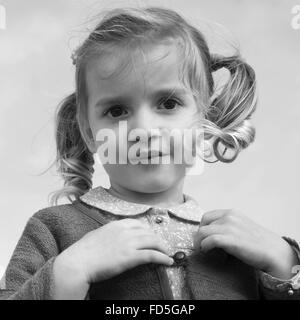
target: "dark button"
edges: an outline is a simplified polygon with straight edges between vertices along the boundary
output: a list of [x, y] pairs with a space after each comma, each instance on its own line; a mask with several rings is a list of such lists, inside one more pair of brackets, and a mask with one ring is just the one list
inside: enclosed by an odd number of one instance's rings
[[175, 264], [179, 266], [180, 265], [184, 265], [186, 262], [186, 255], [183, 251], [179, 251], [177, 252], [173, 255], [174, 263]]

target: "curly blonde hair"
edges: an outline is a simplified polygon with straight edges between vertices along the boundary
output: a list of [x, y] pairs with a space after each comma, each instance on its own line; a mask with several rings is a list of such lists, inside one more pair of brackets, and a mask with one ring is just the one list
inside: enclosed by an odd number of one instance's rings
[[[226, 57], [210, 53], [206, 40], [201, 32], [179, 14], [172, 10], [160, 7], [146, 7], [144, 8], [121, 8], [104, 11], [102, 19], [72, 56], [73, 62], [76, 67], [76, 91], [65, 98], [57, 109], [56, 122], [56, 136], [57, 154], [56, 158], [57, 170], [64, 180], [64, 188], [54, 192], [51, 201], [52, 205], [57, 204], [59, 198], [65, 196], [72, 202], [71, 195], [76, 199], [92, 188], [92, 177], [94, 170], [93, 147], [93, 138], [87, 117], [87, 93], [85, 79], [85, 72], [87, 64], [93, 57], [98, 57], [108, 48], [115, 48], [129, 49], [141, 43], [159, 41], [171, 39], [178, 41], [182, 59], [181, 72], [182, 80], [192, 91], [197, 97], [205, 118], [202, 124], [205, 130], [205, 137], [212, 142], [213, 154], [218, 161], [231, 162], [236, 158], [240, 151], [254, 141], [255, 131], [249, 120], [257, 105], [255, 72], [242, 58], [238, 51], [232, 56]], [[217, 96], [213, 76], [213, 72], [223, 68], [227, 69], [230, 75], [229, 79]], [[234, 150], [234, 155], [230, 158], [225, 158], [224, 154], [229, 149]], [[219, 145], [225, 146], [224, 152], [220, 152]]]

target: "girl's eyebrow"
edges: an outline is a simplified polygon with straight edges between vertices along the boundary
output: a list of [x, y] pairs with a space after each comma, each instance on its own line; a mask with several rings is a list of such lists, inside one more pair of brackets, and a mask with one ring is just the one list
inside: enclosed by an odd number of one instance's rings
[[[106, 97], [99, 99], [95, 105], [95, 108], [99, 108], [98, 107], [110, 105], [116, 103], [124, 102], [128, 102], [132, 99], [128, 96], [124, 96], [120, 95], [121, 96]], [[181, 87], [177, 88], [173, 88], [161, 89], [156, 91], [151, 95], [156, 96], [166, 96], [170, 97], [174, 95], [179, 95], [183, 96], [188, 94], [187, 90], [184, 88]]]

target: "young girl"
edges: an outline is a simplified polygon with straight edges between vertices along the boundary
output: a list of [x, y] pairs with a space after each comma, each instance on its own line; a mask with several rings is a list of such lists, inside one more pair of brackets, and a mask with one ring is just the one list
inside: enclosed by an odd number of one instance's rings
[[[254, 130], [249, 121], [256, 107], [255, 72], [239, 55], [224, 57], [211, 54], [202, 33], [173, 11], [158, 7], [114, 9], [108, 12], [73, 56], [76, 72], [76, 91], [64, 100], [57, 115], [57, 160], [60, 172], [65, 182], [64, 188], [53, 195], [53, 206], [40, 210], [30, 218], [18, 243], [2, 280], [0, 298], [5, 299], [300, 299], [299, 276], [293, 268], [300, 264], [299, 246], [295, 240], [279, 236], [256, 224], [235, 210], [219, 210], [203, 213], [194, 199], [182, 192], [188, 164], [174, 162], [174, 153], [183, 151], [163, 135], [164, 131], [189, 129], [202, 126], [205, 132], [205, 139], [212, 142], [213, 155], [220, 161], [230, 162], [254, 140]], [[148, 146], [135, 155], [147, 160], [159, 159], [156, 163], [132, 163], [132, 153], [128, 152], [127, 163], [103, 163], [104, 167], [109, 176], [111, 186], [108, 190], [100, 186], [92, 189], [94, 155], [104, 143], [96, 137], [103, 128], [115, 134], [114, 147], [118, 156], [132, 147], [142, 137], [129, 135], [133, 130], [139, 129], [146, 134]], [[229, 80], [219, 93], [214, 86], [213, 73], [222, 68], [229, 70]], [[57, 206], [57, 199], [65, 195], [72, 203]], [[127, 131], [122, 134], [119, 124], [126, 121]], [[235, 152], [231, 158], [225, 157], [228, 150]], [[170, 161], [166, 163], [161, 162], [168, 156]], [[223, 144], [225, 153], [219, 150]], [[193, 139], [193, 150], [196, 143]]]

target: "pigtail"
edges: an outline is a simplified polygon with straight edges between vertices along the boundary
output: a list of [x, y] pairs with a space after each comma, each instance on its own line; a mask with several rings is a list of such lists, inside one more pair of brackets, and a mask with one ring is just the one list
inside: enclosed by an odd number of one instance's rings
[[[251, 125], [249, 120], [257, 105], [256, 86], [256, 82], [255, 73], [251, 66], [242, 60], [240, 56], [236, 55], [231, 57], [224, 57], [217, 55], [211, 55], [210, 71], [213, 72], [225, 67], [230, 73], [230, 78], [221, 91], [212, 101], [207, 114], [207, 118], [213, 125], [206, 128], [207, 136], [215, 138], [213, 145], [214, 153], [217, 159], [223, 162], [232, 162], [237, 156], [241, 150], [247, 147], [250, 143], [254, 141], [255, 135], [255, 128]], [[230, 158], [225, 158], [224, 155], [228, 149], [234, 150], [234, 155]], [[224, 152], [221, 154], [219, 149], [220, 143], [225, 147]]]
[[64, 181], [64, 187], [61, 189], [52, 193], [51, 201], [51, 205], [57, 205], [58, 199], [65, 196], [72, 202], [71, 196], [74, 196], [76, 200], [77, 198], [82, 195], [92, 188], [92, 180], [94, 160], [93, 155], [87, 147], [81, 135], [81, 134], [76, 116], [77, 111], [76, 96], [74, 92], [64, 99], [58, 108], [56, 118], [56, 141], [57, 151], [56, 160], [57, 170], [63, 179]]

